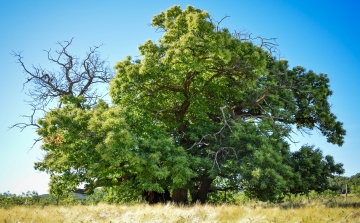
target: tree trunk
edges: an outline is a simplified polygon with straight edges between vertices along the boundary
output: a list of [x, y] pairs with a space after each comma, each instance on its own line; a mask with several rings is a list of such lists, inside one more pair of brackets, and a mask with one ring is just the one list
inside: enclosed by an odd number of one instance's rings
[[172, 195], [172, 201], [178, 204], [186, 204], [188, 203], [187, 194], [187, 189], [179, 188], [175, 189], [174, 188]]
[[203, 204], [206, 202], [207, 196], [208, 193], [213, 180], [207, 176], [202, 176], [204, 177], [201, 177], [200, 185], [198, 186], [192, 195], [192, 203], [201, 202], [199, 203]]
[[160, 193], [155, 191], [144, 191], [143, 193], [143, 197], [145, 197], [145, 200], [150, 204], [160, 203], [165, 203], [171, 200], [170, 194], [169, 190], [165, 190], [165, 192], [164, 193]]

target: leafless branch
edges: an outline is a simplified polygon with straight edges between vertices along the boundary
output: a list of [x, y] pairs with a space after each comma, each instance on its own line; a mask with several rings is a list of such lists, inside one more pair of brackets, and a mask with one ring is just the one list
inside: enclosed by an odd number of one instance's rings
[[44, 50], [47, 54], [48, 60], [60, 68], [57, 72], [42, 68], [40, 65], [36, 66], [32, 65], [30, 70], [24, 63], [21, 53], [12, 53], [17, 59], [17, 61], [21, 66], [27, 78], [23, 85], [23, 90], [27, 84], [31, 84], [28, 94], [32, 99], [32, 103], [46, 107], [51, 101], [58, 100], [61, 96], [68, 95], [76, 97], [82, 96], [87, 99], [87, 103], [91, 105], [96, 104], [96, 100], [104, 96], [91, 88], [95, 85], [109, 82], [113, 75], [113, 70], [109, 68], [106, 60], [101, 60], [97, 50], [103, 45], [92, 47], [82, 60], [68, 52], [68, 48], [72, 44], [73, 40], [72, 38], [70, 41], [58, 42], [60, 49], [55, 51], [55, 56], [52, 55], [51, 50]]
[[241, 40], [239, 41], [247, 42], [251, 42], [261, 48], [266, 49], [269, 53], [270, 57], [271, 56], [275, 53], [279, 54], [278, 51], [277, 46], [278, 48], [277, 38], [265, 38], [260, 36], [252, 37], [252, 33], [248, 32], [244, 30], [240, 30], [242, 31], [233, 31], [235, 32], [231, 35], [235, 38]]
[[[61, 107], [62, 105], [59, 99], [63, 96], [68, 95], [77, 98], [81, 96], [86, 100], [85, 104], [92, 106], [96, 104], [98, 99], [103, 97], [107, 94], [98, 91], [99, 84], [108, 84], [114, 73], [114, 72], [109, 66], [107, 61], [101, 59], [98, 50], [102, 45], [90, 47], [83, 60], [67, 51], [73, 42], [73, 38], [69, 41], [57, 42], [57, 45], [61, 48], [53, 53], [51, 49], [45, 51], [47, 55], [47, 59], [58, 68], [57, 72], [52, 69], [46, 69], [39, 65], [26, 66], [23, 60], [22, 52], [17, 53], [13, 51], [13, 55], [16, 59], [16, 62], [20, 64], [26, 77], [22, 90], [28, 87], [27, 95], [32, 99], [26, 103], [32, 106], [32, 114], [21, 116], [29, 118], [29, 123], [17, 123], [9, 128], [17, 127], [22, 131], [26, 128], [32, 126], [37, 128], [41, 127], [36, 122], [36, 112], [41, 110], [46, 114], [49, 104], [54, 101], [57, 103], [57, 107]], [[77, 105], [78, 108], [83, 108], [83, 104], [79, 103]], [[35, 144], [40, 140], [35, 139]]]
[[40, 127], [36, 122], [35, 118], [34, 117], [35, 114], [38, 109], [33, 105], [31, 106], [33, 106], [32, 111], [33, 111], [31, 115], [23, 115], [20, 117], [24, 117], [29, 119], [29, 122], [25, 123], [17, 123], [9, 127], [9, 129], [15, 128], [19, 128], [21, 133], [25, 128], [30, 127], [40, 128]]
[[[290, 134], [288, 137], [287, 135], [287, 139], [291, 142], [296, 145], [296, 144], [300, 142], [298, 141], [294, 141], [292, 137], [291, 136]], [[291, 132], [296, 135], [297, 135], [297, 133], [293, 131], [292, 127], [291, 130]]]
[[215, 163], [220, 171], [220, 167], [217, 160], [218, 156], [220, 153], [224, 153], [223, 157], [224, 156], [228, 155], [229, 152], [228, 149], [234, 150], [233, 151], [236, 157], [236, 159], [238, 159], [235, 149], [232, 147], [223, 147], [221, 148], [217, 151], [214, 153], [214, 159], [212, 169], [215, 167]]
[[196, 142], [189, 148], [186, 150], [190, 150], [196, 146], [203, 145], [207, 146], [210, 145], [206, 142], [205, 141], [207, 137], [211, 136], [215, 138], [216, 140], [216, 136], [220, 134], [226, 128], [230, 128], [228, 129], [232, 132], [231, 126], [230, 126], [228, 122], [225, 114], [224, 109], [228, 108], [228, 106], [224, 106], [220, 108], [223, 117], [222, 122], [223, 120], [223, 125], [218, 132], [216, 132], [212, 134], [207, 134], [202, 137], [198, 142]]
[[219, 26], [223, 20], [229, 17], [231, 17], [226, 15], [219, 21], [213, 22], [213, 21], [211, 18], [210, 20], [216, 28], [215, 27], [215, 31], [219, 31]]
[[30, 151], [37, 143], [38, 142], [42, 141], [43, 139], [43, 137], [40, 137], [32, 140], [34, 140], [34, 143], [33, 144], [28, 151]]

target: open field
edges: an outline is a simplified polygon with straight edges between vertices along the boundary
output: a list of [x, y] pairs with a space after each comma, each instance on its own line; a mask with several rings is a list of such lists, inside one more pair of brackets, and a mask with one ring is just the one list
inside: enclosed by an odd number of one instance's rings
[[209, 205], [177, 206], [172, 204], [151, 206], [146, 204], [124, 205], [114, 205], [100, 204], [96, 205], [60, 206], [32, 206], [28, 207], [24, 206], [17, 206], [6, 209], [0, 209], [0, 222], [8, 223], [19, 222], [23, 223], [28, 222], [49, 222], [53, 223], [62, 222], [130, 222], [213, 222], [297, 222], [360, 222], [360, 212], [359, 203], [345, 203], [337, 204], [336, 207], [327, 207], [323, 204], [319, 202], [311, 202], [313, 203], [293, 206], [293, 207], [281, 205], [269, 205], [256, 203], [237, 206], [233, 205]]

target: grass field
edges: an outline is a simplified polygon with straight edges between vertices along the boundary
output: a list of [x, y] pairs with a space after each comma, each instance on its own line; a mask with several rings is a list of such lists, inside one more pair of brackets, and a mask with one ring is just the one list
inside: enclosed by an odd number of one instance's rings
[[39, 206], [17, 206], [6, 209], [0, 209], [0, 222], [9, 223], [22, 222], [20, 223], [32, 222], [36, 223], [47, 222], [55, 223], [60, 222], [122, 222], [201, 222], [288, 222], [360, 222], [360, 203], [339, 202], [330, 205], [319, 201], [308, 203], [298, 203], [294, 205], [286, 204], [279, 205], [262, 203], [250, 203], [238, 206], [232, 205], [208, 205], [178, 206], [170, 204], [164, 205], [155, 205], [151, 206], [146, 204], [124, 205], [111, 205], [103, 204], [93, 205], [63, 206], [47, 206], [43, 207]]

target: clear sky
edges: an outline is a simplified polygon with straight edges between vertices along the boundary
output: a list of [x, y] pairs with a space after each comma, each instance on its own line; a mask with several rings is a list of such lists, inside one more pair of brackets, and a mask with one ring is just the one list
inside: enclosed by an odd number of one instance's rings
[[220, 1], [180, 0], [176, 1], [168, 0], [140, 1], [90, 0], [84, 1], [56, 0], [50, 1], [0, 0], [0, 61], [1, 65], [0, 102], [0, 193], [9, 191], [17, 194], [31, 190], [37, 190], [40, 194], [47, 193], [49, 176], [33, 170], [33, 163], [43, 158], [43, 152], [39, 149], [40, 143], [30, 150], [33, 140], [36, 136], [34, 129], [27, 129], [21, 132], [17, 129], [7, 130], [14, 123], [28, 121], [20, 116], [31, 114], [30, 107], [23, 101], [27, 99], [25, 92], [21, 92], [23, 83], [26, 79], [21, 68], [10, 52], [21, 52], [27, 66], [39, 64], [46, 68], [53, 69], [48, 63], [43, 49], [56, 49], [56, 42], [74, 39], [70, 51], [82, 57], [91, 46], [105, 44], [99, 50], [103, 58], [107, 58], [111, 66], [129, 55], [138, 56], [137, 47], [149, 39], [156, 41], [161, 35], [149, 26], [152, 16], [174, 5], [179, 5], [184, 9], [188, 4], [207, 11], [218, 21], [226, 15], [231, 16], [222, 22], [222, 26], [234, 30], [246, 30], [257, 36], [278, 38], [279, 49], [282, 57], [289, 61], [290, 66], [301, 65], [318, 73], [322, 72], [329, 75], [331, 88], [334, 93], [330, 100], [334, 114], [342, 121], [347, 132], [344, 145], [340, 147], [329, 144], [318, 132], [312, 132], [311, 136], [295, 136], [301, 143], [292, 146], [293, 150], [299, 149], [302, 143], [313, 144], [323, 150], [324, 155], [330, 154], [339, 162], [344, 163], [346, 177], [360, 172], [360, 133], [359, 97], [360, 69], [360, 3], [356, 0], [297, 0], [274, 0], [270, 1], [258, 0], [236, 0]]

